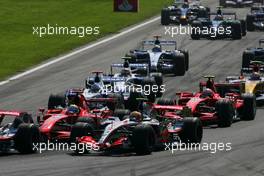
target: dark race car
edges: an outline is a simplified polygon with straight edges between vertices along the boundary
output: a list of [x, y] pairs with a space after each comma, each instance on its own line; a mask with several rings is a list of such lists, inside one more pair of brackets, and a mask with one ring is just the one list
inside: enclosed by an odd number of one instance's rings
[[183, 116], [183, 108], [175, 106], [171, 107], [164, 105], [157, 105], [151, 105], [152, 113], [149, 115], [138, 112], [133, 112], [120, 118], [115, 117], [109, 118], [104, 122], [102, 122], [102, 126], [98, 128], [94, 128], [88, 123], [79, 123], [74, 126], [71, 133], [75, 137], [78, 144], [83, 144], [96, 146], [97, 152], [112, 151], [116, 150], [121, 151], [127, 151], [142, 155], [150, 154], [155, 148], [159, 149], [164, 147], [166, 143], [182, 142], [186, 143], [199, 144], [202, 139], [203, 131], [201, 122], [198, 118], [187, 116]]
[[162, 9], [161, 14], [161, 24], [164, 25], [168, 25], [172, 23], [181, 24], [186, 24], [190, 23], [194, 20], [198, 19], [199, 18], [208, 18], [208, 13], [209, 15], [210, 9], [207, 7], [201, 6], [200, 2], [199, 1], [195, 1], [191, 3], [186, 2], [178, 3], [175, 2], [173, 5]]
[[192, 111], [193, 116], [199, 117], [205, 125], [216, 124], [220, 127], [227, 127], [231, 126], [232, 122], [239, 119], [244, 120], [252, 120], [255, 118], [256, 110], [256, 99], [254, 95], [249, 93], [243, 94], [240, 91], [240, 83], [214, 83], [213, 78], [214, 77], [208, 76], [208, 82], [200, 82], [200, 92], [197, 93], [185, 92], [178, 93], [179, 99], [178, 103], [181, 105], [190, 107]]
[[249, 68], [250, 66], [251, 61], [259, 61], [263, 62], [264, 60], [264, 49], [261, 45], [264, 43], [264, 39], [260, 39], [259, 42], [259, 47], [252, 47], [248, 48], [243, 52], [242, 59], [242, 68]]
[[[172, 41], [160, 40], [160, 36], [154, 36], [155, 40], [147, 41], [143, 41], [142, 44], [142, 49], [138, 50], [132, 50], [127, 56], [131, 57], [132, 58], [128, 61], [131, 63], [144, 63], [149, 65], [150, 71], [151, 72], [160, 72], [163, 74], [173, 74], [176, 76], [183, 76], [185, 73], [189, 68], [189, 52], [186, 50], [181, 50], [177, 49], [177, 45], [176, 41]], [[170, 50], [162, 48], [164, 46], [171, 46], [175, 48], [171, 50]], [[154, 48], [149, 49], [145, 49], [146, 46], [151, 46]]]
[[255, 5], [251, 7], [251, 11], [248, 15], [247, 13], [246, 20], [247, 30], [250, 31], [260, 30], [263, 31], [264, 29], [264, 5], [262, 5], [258, 4], [260, 5]]
[[195, 40], [199, 40], [201, 38], [217, 39], [228, 38], [235, 39], [233, 40], [240, 39], [246, 35], [246, 24], [245, 20], [238, 20], [236, 14], [237, 13], [223, 12], [222, 13], [221, 7], [219, 7], [216, 13], [210, 13], [210, 18], [202, 18], [198, 20], [193, 21], [192, 25], [191, 23], [192, 30], [191, 34], [191, 38]]
[[21, 153], [31, 153], [35, 152], [34, 147], [34, 143], [38, 143], [40, 140], [40, 133], [38, 128], [33, 122], [31, 115], [26, 112], [11, 111], [7, 111], [1, 110], [0, 113], [0, 152], [4, 152], [5, 153], [10, 151], [10, 150], [14, 149]]

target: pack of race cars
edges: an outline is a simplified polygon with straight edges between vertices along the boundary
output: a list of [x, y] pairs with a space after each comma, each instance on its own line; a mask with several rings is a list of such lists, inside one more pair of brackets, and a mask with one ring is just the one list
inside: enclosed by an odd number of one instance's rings
[[[0, 110], [0, 152], [8, 152], [13, 149], [21, 153], [32, 153], [37, 151], [33, 147], [35, 143], [50, 141], [54, 142], [63, 141], [76, 144], [95, 145], [99, 152], [112, 151], [127, 151], [142, 155], [150, 154], [155, 150], [162, 150], [166, 143], [177, 143], [182, 142], [190, 144], [199, 144], [203, 137], [203, 126], [217, 125], [219, 127], [230, 127], [236, 120], [254, 120], [258, 105], [263, 105], [264, 99], [264, 49], [260, 47], [264, 40], [259, 40], [259, 47], [249, 48], [243, 52], [241, 73], [229, 76], [224, 81], [214, 82], [214, 76], [205, 76], [206, 81], [200, 81], [198, 92], [175, 92], [178, 98], [174, 99], [161, 98], [166, 89], [162, 78], [169, 74], [175, 76], [183, 76], [189, 70], [189, 51], [178, 49], [176, 41], [162, 40], [160, 36], [154, 36], [153, 40], [143, 41], [140, 49], [132, 50], [122, 58], [122, 62], [110, 64], [110, 74], [99, 71], [92, 72], [87, 78], [82, 88], [70, 88], [63, 93], [50, 95], [47, 108], [40, 108], [35, 118], [26, 112]], [[224, 13], [220, 7], [215, 14], [209, 9], [196, 2], [187, 2], [181, 3], [177, 2], [172, 6], [162, 9], [161, 16], [161, 25], [168, 25], [172, 23], [189, 24], [197, 29], [205, 27], [230, 27], [231, 33], [225, 33], [216, 37], [223, 38], [241, 39], [247, 32], [257, 29], [262, 29], [262, 5], [252, 6], [251, 13], [247, 15], [246, 20], [237, 20], [235, 13]], [[220, 5], [250, 4], [250, 1], [229, 1], [219, 0]], [[196, 40], [207, 36], [201, 33], [196, 33], [190, 36]], [[224, 16], [226, 15], [233, 16], [233, 19]], [[37, 120], [34, 124], [33, 118]], [[76, 153], [80, 152], [76, 149]]]

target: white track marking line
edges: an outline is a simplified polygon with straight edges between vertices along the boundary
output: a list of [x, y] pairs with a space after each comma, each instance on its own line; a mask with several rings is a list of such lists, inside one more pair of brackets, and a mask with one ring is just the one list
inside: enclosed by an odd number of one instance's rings
[[24, 72], [11, 77], [8, 79], [0, 82], [0, 86], [4, 85], [10, 82], [11, 81], [21, 78], [34, 72], [38, 71], [51, 65], [64, 60], [74, 55], [78, 54], [82, 52], [90, 49], [105, 43], [120, 37], [131, 32], [140, 28], [156, 21], [160, 19], [160, 17], [156, 17], [154, 18], [149, 20], [145, 22], [135, 26], [120, 33], [113, 35], [115, 36], [109, 37], [107, 38], [95, 43], [79, 49], [77, 50], [60, 57], [56, 58], [55, 59], [43, 64], [36, 67], [28, 70]]

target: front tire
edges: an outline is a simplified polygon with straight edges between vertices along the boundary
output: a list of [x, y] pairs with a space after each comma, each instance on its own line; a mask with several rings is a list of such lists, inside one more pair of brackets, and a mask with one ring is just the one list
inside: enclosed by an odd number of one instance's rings
[[156, 142], [154, 129], [149, 125], [143, 124], [139, 124], [141, 125], [137, 125], [133, 131], [132, 138], [132, 143], [134, 147], [136, 154], [141, 155], [148, 155], [152, 153], [154, 146]]
[[38, 150], [34, 148], [34, 144], [38, 144], [36, 143], [40, 142], [40, 132], [38, 127], [32, 124], [26, 124], [22, 123], [24, 124], [20, 124], [16, 133], [14, 137], [15, 149], [19, 152], [25, 154], [34, 153]]

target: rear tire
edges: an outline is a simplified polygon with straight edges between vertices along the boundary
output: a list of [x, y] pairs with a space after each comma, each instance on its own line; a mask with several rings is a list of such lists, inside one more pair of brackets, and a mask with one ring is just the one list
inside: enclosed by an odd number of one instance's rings
[[191, 38], [194, 40], [199, 40], [201, 37], [202, 23], [199, 21], [194, 21], [191, 26], [192, 28], [191, 34]]
[[178, 54], [174, 56], [176, 57], [173, 57], [173, 72], [175, 75], [176, 76], [184, 76], [185, 74], [186, 67], [185, 64], [185, 58], [184, 54], [180, 53]]
[[246, 24], [245, 20], [240, 20], [241, 25], [242, 35], [243, 37], [246, 36], [247, 32]]
[[235, 40], [240, 40], [242, 37], [242, 33], [241, 24], [239, 23], [232, 23], [231, 25], [232, 31], [231, 36], [232, 34], [232, 39]]
[[163, 10], [162, 8], [161, 15], [161, 24], [164, 25], [169, 25], [170, 23], [170, 10], [166, 8], [164, 8]]
[[255, 56], [254, 53], [245, 51], [244, 53], [243, 51], [242, 62], [242, 68], [249, 68], [250, 64], [251, 61], [254, 60]]
[[246, 26], [248, 31], [254, 31], [255, 29], [255, 27], [253, 23], [254, 23], [254, 20], [255, 16], [253, 15], [248, 14], [246, 18]]
[[62, 107], [65, 108], [66, 106], [65, 95], [63, 94], [55, 94], [57, 95], [52, 94], [49, 96], [48, 105], [48, 109], [54, 109], [58, 107]]
[[189, 52], [186, 50], [184, 50], [183, 53], [185, 57], [185, 71], [188, 71], [189, 69]]
[[253, 120], [255, 119], [256, 111], [256, 98], [254, 94], [251, 94], [247, 93], [249, 94], [244, 94], [243, 93], [242, 98], [244, 102], [243, 108], [241, 116], [242, 121], [243, 120]]

